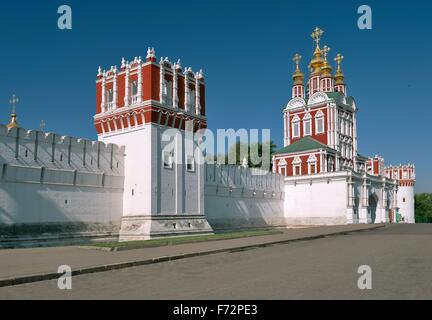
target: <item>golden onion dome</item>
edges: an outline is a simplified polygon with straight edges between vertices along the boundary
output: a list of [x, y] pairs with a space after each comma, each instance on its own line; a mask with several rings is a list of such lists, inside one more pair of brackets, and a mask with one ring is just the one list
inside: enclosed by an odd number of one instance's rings
[[15, 128], [19, 128], [19, 126], [17, 120], [16, 105], [19, 101], [18, 97], [15, 96], [15, 94], [11, 97], [13, 98], [9, 101], [12, 106], [11, 118], [10, 122], [7, 126], [8, 129]]
[[337, 68], [336, 72], [334, 76], [336, 86], [337, 85], [341, 85], [345, 84], [345, 78], [343, 73], [341, 69], [341, 63], [344, 58], [341, 54], [337, 54], [336, 58], [334, 59], [337, 63]]
[[7, 126], [8, 129], [17, 128], [19, 128], [20, 127], [17, 121], [17, 115], [15, 114], [11, 114], [11, 118], [10, 122]]
[[294, 86], [295, 85], [301, 85], [303, 84], [304, 76], [299, 67], [300, 61], [302, 57], [298, 54], [297, 54], [293, 57], [293, 61], [294, 61], [296, 65], [296, 69], [292, 77]]
[[332, 68], [330, 64], [328, 63], [327, 58], [328, 53], [331, 49], [327, 46], [324, 46], [323, 50], [324, 56], [324, 62], [322, 67], [321, 68], [321, 76], [324, 77], [331, 77], [332, 75]]
[[322, 51], [317, 45], [317, 47], [314, 52], [312, 59], [309, 65], [309, 66], [311, 70], [311, 74], [320, 74], [322, 66], [324, 65], [324, 60], [322, 52]]
[[324, 31], [317, 27], [316, 27], [312, 33], [311, 38], [315, 41], [316, 45], [315, 51], [314, 51], [312, 59], [309, 65], [310, 70], [313, 75], [319, 74], [321, 73], [321, 69], [324, 64], [323, 52], [320, 48], [319, 44]]

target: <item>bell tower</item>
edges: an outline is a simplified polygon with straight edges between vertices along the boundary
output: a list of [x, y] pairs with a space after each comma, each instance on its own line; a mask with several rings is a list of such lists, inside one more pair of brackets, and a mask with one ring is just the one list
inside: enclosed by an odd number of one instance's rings
[[202, 71], [194, 73], [191, 68], [182, 68], [180, 60], [173, 63], [166, 57], [157, 62], [154, 48], [148, 48], [145, 62], [139, 56], [130, 61], [122, 60], [120, 68], [113, 66], [107, 71], [99, 67], [96, 83], [96, 113], [94, 117], [94, 124], [100, 141], [125, 146], [125, 178], [123, 202], [123, 216], [120, 234], [120, 241], [143, 240], [155, 237], [189, 234], [199, 234], [213, 232], [204, 215], [204, 165], [197, 144], [186, 142], [187, 132], [192, 132], [208, 127], [205, 112], [205, 86], [204, 75]]

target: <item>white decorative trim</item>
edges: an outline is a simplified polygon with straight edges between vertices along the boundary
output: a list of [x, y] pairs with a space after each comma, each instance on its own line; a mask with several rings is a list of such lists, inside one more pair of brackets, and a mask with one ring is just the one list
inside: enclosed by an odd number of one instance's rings
[[306, 106], [306, 102], [303, 98], [297, 97], [292, 99], [291, 99], [288, 103], [286, 107], [288, 109], [302, 108]]
[[325, 93], [321, 92], [315, 92], [308, 100], [308, 105], [315, 104], [329, 100], [327, 95]]

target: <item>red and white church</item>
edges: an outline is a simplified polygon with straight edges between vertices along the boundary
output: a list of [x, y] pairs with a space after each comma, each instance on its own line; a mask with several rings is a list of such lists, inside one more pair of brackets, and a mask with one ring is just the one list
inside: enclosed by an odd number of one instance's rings
[[383, 158], [376, 156], [370, 159], [358, 153], [357, 132], [357, 107], [354, 99], [347, 94], [347, 87], [341, 65], [344, 56], [338, 53], [334, 59], [337, 65], [335, 73], [328, 60], [330, 48], [326, 46], [320, 47], [320, 40], [324, 32], [316, 27], [311, 36], [317, 44], [308, 67], [310, 71], [305, 84], [305, 77], [300, 68], [301, 55], [296, 54], [293, 59], [296, 67], [293, 75], [292, 98], [283, 110], [284, 132], [284, 147], [275, 154], [273, 159], [274, 171], [285, 176], [285, 212], [287, 220], [294, 224], [331, 224], [354, 223], [393, 222], [399, 221], [414, 222], [414, 199], [415, 169], [413, 165], [385, 167]]

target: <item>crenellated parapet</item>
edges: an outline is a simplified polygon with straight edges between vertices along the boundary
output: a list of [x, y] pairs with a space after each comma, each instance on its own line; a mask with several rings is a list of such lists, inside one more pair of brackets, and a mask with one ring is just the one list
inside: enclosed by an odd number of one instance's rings
[[398, 165], [394, 165], [386, 166], [385, 169], [385, 174], [388, 178], [393, 179], [398, 181], [398, 185], [407, 187], [414, 186], [415, 184], [416, 177], [415, 176], [415, 165], [411, 164], [408, 164], [404, 165], [400, 164]]
[[158, 63], [154, 48], [149, 48], [145, 61], [139, 56], [130, 61], [123, 58], [120, 67], [112, 66], [107, 71], [99, 67], [96, 82], [96, 113], [94, 117], [94, 124], [99, 135], [104, 135], [126, 131], [144, 126], [149, 123], [154, 123], [165, 126], [184, 129], [185, 121], [194, 120], [197, 125], [197, 129], [206, 127], [205, 108], [205, 80], [202, 70], [195, 72], [189, 67], [182, 68], [181, 61], [171, 62], [168, 57], [161, 57]]
[[11, 182], [25, 182], [49, 184], [57, 184], [91, 186], [123, 188], [124, 176], [124, 160], [125, 148], [118, 145], [61, 135], [56, 133], [25, 129], [16, 127], [9, 129], [5, 125], [0, 125], [0, 155], [1, 177], [2, 181]]
[[206, 164], [205, 185], [206, 183], [206, 194], [209, 193], [222, 196], [244, 197], [257, 198], [271, 198], [280, 200], [284, 198], [284, 176], [275, 173], [253, 168], [249, 168], [241, 166], [231, 165]]

